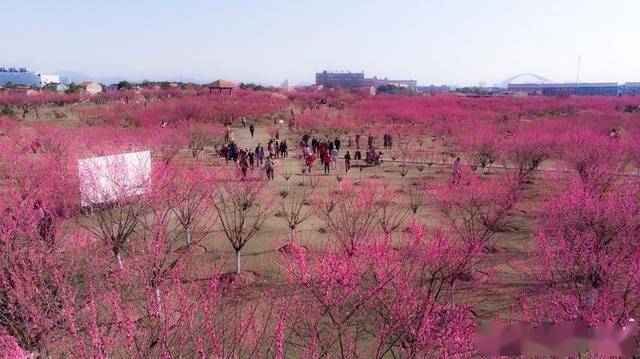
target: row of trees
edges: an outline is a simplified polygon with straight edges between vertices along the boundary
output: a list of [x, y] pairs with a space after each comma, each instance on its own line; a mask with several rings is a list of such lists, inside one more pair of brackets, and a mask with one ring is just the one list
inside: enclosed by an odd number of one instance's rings
[[[476, 355], [472, 339], [479, 309], [506, 269], [516, 271], [528, 285], [514, 292], [512, 316], [539, 323], [581, 319], [595, 325], [607, 322], [621, 324], [637, 316], [640, 290], [638, 259], [638, 182], [626, 169], [635, 152], [633, 114], [622, 114], [595, 121], [576, 104], [555, 120], [504, 118], [495, 114], [514, 105], [508, 100], [494, 105], [476, 100], [436, 99], [453, 106], [450, 112], [461, 115], [447, 122], [425, 119], [411, 125], [411, 116], [398, 117], [394, 110], [380, 108], [375, 118], [353, 118], [372, 106], [391, 104], [390, 97], [368, 100], [333, 93], [335, 104], [305, 110], [296, 120], [299, 133], [325, 137], [393, 133], [395, 158], [406, 164], [424, 155], [427, 140], [447, 154], [462, 155], [470, 165], [456, 185], [436, 181], [420, 182], [399, 188], [383, 180], [336, 180], [326, 192], [314, 176], [292, 189], [288, 184], [292, 174], [281, 173], [288, 186], [282, 191], [252, 176], [242, 177], [218, 163], [199, 160], [206, 147], [217, 147], [224, 133], [220, 123], [229, 119], [222, 107], [241, 108], [255, 95], [170, 98], [144, 104], [106, 104], [94, 113], [103, 119], [113, 110], [112, 125], [65, 128], [55, 125], [24, 126], [12, 119], [1, 118], [0, 213], [0, 349], [5, 357], [25, 355], [96, 357], [131, 356], [269, 357], [302, 356], [432, 357]], [[122, 189], [115, 200], [80, 207], [78, 158], [152, 148], [154, 165], [148, 182], [141, 184], [143, 194]], [[280, 221], [288, 233], [272, 240], [282, 245], [269, 273], [246, 273], [242, 264], [247, 245], [257, 240], [266, 221]], [[512, 268], [495, 265], [514, 219], [524, 209], [533, 212], [531, 240], [522, 244], [526, 259], [508, 262]], [[149, 126], [122, 128], [122, 114], [141, 116], [147, 110], [166, 117], [170, 125], [160, 129]], [[322, 221], [327, 240], [313, 244], [306, 241], [299, 228], [314, 217]], [[257, 113], [271, 113], [285, 104], [264, 93], [264, 104], [249, 107]], [[508, 167], [503, 176], [485, 176], [492, 164]], [[404, 105], [422, 101], [426, 112], [430, 100], [400, 97], [395, 100]], [[531, 202], [531, 182], [541, 189], [543, 202]], [[559, 170], [543, 175], [537, 170], [552, 159]], [[537, 103], [545, 114], [560, 103]], [[474, 111], [487, 116], [473, 121], [466, 114]], [[42, 144], [33, 152], [29, 146], [34, 137]], [[116, 164], [112, 170], [114, 180], [123, 170]], [[428, 206], [429, 224], [420, 223]], [[215, 239], [227, 239], [226, 252]], [[609, 111], [595, 103], [600, 115]], [[236, 262], [231, 273], [225, 262]], [[180, 155], [188, 149], [192, 160]]]

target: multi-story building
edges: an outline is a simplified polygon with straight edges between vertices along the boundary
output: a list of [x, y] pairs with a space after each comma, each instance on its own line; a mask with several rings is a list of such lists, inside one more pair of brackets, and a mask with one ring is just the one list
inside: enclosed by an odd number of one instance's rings
[[414, 92], [417, 90], [417, 80], [390, 80], [386, 78], [382, 79], [377, 77], [367, 78], [364, 77], [364, 72], [357, 73], [345, 72], [330, 72], [324, 71], [320, 73], [316, 73], [316, 85], [329, 86], [337, 86], [348, 89], [367, 87], [372, 87], [377, 88], [381, 86], [392, 85], [410, 90]]
[[340, 87], [350, 89], [364, 86], [364, 72], [357, 73], [345, 72], [330, 72], [324, 71], [320, 73], [316, 73], [316, 80], [315, 85], [321, 85], [327, 87]]
[[0, 86], [6, 85], [7, 83], [11, 83], [15, 85], [19, 85], [41, 87], [51, 83], [60, 83], [59, 75], [47, 75], [29, 71], [25, 68], [16, 68], [12, 67], [8, 68], [0, 67]]

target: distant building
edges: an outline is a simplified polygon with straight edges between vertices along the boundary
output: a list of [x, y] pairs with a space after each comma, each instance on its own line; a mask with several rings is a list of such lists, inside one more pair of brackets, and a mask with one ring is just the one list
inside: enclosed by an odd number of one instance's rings
[[103, 91], [102, 85], [96, 82], [92, 81], [85, 81], [80, 84], [80, 87], [82, 87], [84, 91], [92, 95], [95, 95]]
[[41, 86], [44, 86], [48, 84], [53, 84], [53, 83], [57, 84], [61, 82], [59, 76], [57, 75], [50, 75], [40, 74], [39, 77], [40, 75]]
[[10, 68], [0, 67], [0, 87], [10, 83], [17, 85], [41, 87], [51, 83], [60, 83], [60, 79], [58, 75], [47, 75], [29, 71], [25, 68], [16, 68], [12, 67]]
[[372, 86], [377, 89], [378, 87], [391, 85], [394, 86], [407, 89], [412, 92], [417, 92], [417, 80], [390, 80], [386, 78], [380, 79], [374, 76], [373, 78], [364, 78], [364, 86]]
[[618, 83], [567, 83], [565, 84], [540, 84], [542, 94], [546, 96], [564, 96], [569, 95], [592, 96], [618, 96]]
[[316, 85], [321, 85], [325, 87], [340, 87], [348, 89], [356, 88], [364, 86], [364, 72], [359, 73], [343, 72], [330, 72], [324, 71], [320, 73], [316, 73]]
[[533, 95], [556, 96], [567, 96], [571, 95], [584, 96], [616, 96], [622, 94], [627, 94], [631, 95], [635, 93], [640, 94], [640, 82], [635, 86], [631, 83], [623, 85], [619, 85], [616, 83], [545, 83], [541, 84], [508, 84], [507, 90], [509, 94], [520, 95]]
[[540, 84], [508, 84], [507, 91], [512, 94], [519, 95], [538, 95], [542, 94], [542, 92]]
[[376, 77], [368, 78], [364, 78], [364, 72], [355, 73], [349, 72], [330, 72], [324, 71], [320, 73], [316, 73], [316, 80], [315, 84], [318, 85], [333, 87], [341, 87], [346, 89], [350, 89], [368, 87], [372, 87], [377, 88], [381, 86], [393, 85], [398, 87], [405, 88], [413, 92], [417, 90], [417, 80], [390, 80], [386, 78], [380, 79]]
[[295, 88], [295, 84], [291, 83], [287, 80], [284, 80], [281, 84], [281, 89], [287, 91], [293, 91]]
[[119, 91], [118, 86], [118, 84], [113, 84], [106, 86], [105, 91], [108, 93], [114, 93]]
[[405, 88], [413, 92], [416, 92], [417, 88], [417, 81], [415, 80], [388, 80], [388, 84], [402, 88]]
[[625, 84], [621, 86], [621, 94], [625, 95], [632, 96], [640, 95], [640, 82], [631, 82], [629, 83], [625, 83]]
[[63, 83], [60, 83], [56, 85], [56, 91], [59, 92], [65, 92], [69, 87], [68, 85]]
[[449, 87], [444, 85], [440, 86], [431, 85], [429, 86], [417, 86], [416, 91], [416, 92], [426, 94], [433, 94], [446, 93], [450, 91]]

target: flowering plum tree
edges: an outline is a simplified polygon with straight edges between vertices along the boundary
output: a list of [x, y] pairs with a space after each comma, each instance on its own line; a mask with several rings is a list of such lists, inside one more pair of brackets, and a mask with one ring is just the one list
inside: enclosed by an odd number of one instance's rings
[[548, 320], [553, 321], [581, 319], [594, 324], [610, 321], [621, 323], [640, 314], [640, 269], [638, 260], [640, 255], [640, 243], [637, 232], [640, 209], [637, 204], [637, 191], [633, 183], [615, 183], [608, 191], [594, 191], [593, 187], [583, 185], [580, 179], [570, 178], [569, 182], [558, 195], [552, 197], [540, 217], [540, 225], [534, 237], [535, 245], [526, 251], [534, 264], [529, 266], [522, 265], [521, 270], [538, 287], [533, 299], [524, 307], [527, 318], [535, 321]]
[[[218, 215], [219, 221], [224, 233], [236, 253], [236, 274], [240, 276], [240, 253], [243, 247], [255, 236], [271, 213], [271, 206], [266, 188], [262, 183], [255, 180], [246, 180], [242, 181], [224, 179], [219, 181], [219, 185], [216, 191], [212, 196], [213, 204], [215, 210]], [[233, 178], [233, 174], [230, 174], [231, 178]]]
[[331, 189], [329, 194], [316, 197], [315, 205], [318, 215], [325, 220], [327, 227], [331, 232], [336, 241], [346, 253], [353, 254], [357, 251], [360, 244], [372, 235], [375, 231], [381, 209], [377, 202], [378, 198], [375, 185], [363, 183], [358, 186], [348, 181], [343, 181], [337, 189]]

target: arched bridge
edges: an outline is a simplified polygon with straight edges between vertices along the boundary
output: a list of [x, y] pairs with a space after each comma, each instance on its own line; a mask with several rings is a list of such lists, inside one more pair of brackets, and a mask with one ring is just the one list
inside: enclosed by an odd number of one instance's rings
[[553, 81], [536, 74], [528, 73], [520, 73], [522, 74], [517, 74], [508, 78], [501, 83], [500, 82], [500, 87], [507, 87], [510, 83], [514, 83], [515, 81], [516, 80], [522, 77], [531, 77], [535, 79], [540, 83], [552, 83]]

